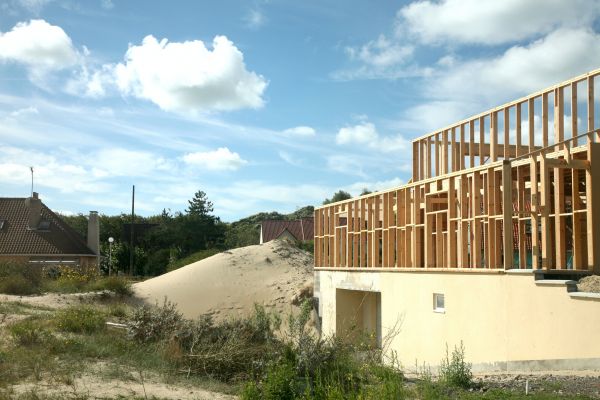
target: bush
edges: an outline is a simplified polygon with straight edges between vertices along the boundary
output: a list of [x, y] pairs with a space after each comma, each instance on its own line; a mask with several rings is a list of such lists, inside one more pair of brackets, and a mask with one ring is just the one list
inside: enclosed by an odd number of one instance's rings
[[51, 333], [46, 329], [41, 326], [38, 322], [31, 319], [26, 319], [9, 326], [9, 331], [14, 340], [20, 345], [27, 346], [39, 345], [48, 342], [52, 337]]
[[448, 385], [463, 388], [469, 388], [472, 384], [472, 379], [471, 364], [466, 362], [465, 361], [465, 348], [461, 340], [460, 346], [454, 348], [451, 357], [449, 355], [448, 348], [446, 345], [446, 357], [441, 361], [440, 368], [440, 380]]
[[176, 309], [176, 305], [165, 298], [162, 307], [157, 306], [143, 306], [135, 309], [132, 315], [129, 327], [129, 333], [130, 337], [139, 342], [143, 343], [154, 342], [167, 339], [177, 330], [181, 328], [183, 321], [183, 317]]
[[58, 328], [63, 331], [77, 333], [92, 333], [104, 329], [106, 320], [106, 317], [104, 313], [90, 306], [74, 306], [61, 311], [56, 314], [56, 323]]
[[131, 296], [133, 292], [130, 281], [123, 277], [115, 276], [111, 276], [109, 277], [101, 278], [89, 284], [89, 289], [93, 291], [102, 291], [106, 290], [122, 296]]
[[28, 295], [40, 293], [42, 278], [41, 269], [37, 266], [26, 263], [12, 263], [0, 263], [0, 292], [8, 294], [21, 295]]

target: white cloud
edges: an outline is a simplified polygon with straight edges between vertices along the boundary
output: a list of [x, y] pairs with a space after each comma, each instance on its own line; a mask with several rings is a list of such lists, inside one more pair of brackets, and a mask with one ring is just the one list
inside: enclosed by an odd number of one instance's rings
[[426, 93], [430, 98], [446, 100], [476, 102], [488, 106], [539, 90], [573, 76], [592, 70], [598, 66], [600, 50], [600, 35], [588, 29], [559, 29], [545, 37], [526, 45], [513, 46], [497, 57], [475, 59], [462, 62], [457, 61], [451, 68], [439, 71], [435, 77], [426, 82]]
[[114, 76], [118, 89], [124, 94], [152, 101], [166, 111], [189, 112], [220, 110], [231, 110], [245, 108], [260, 108], [264, 103], [262, 96], [267, 84], [265, 78], [247, 70], [240, 50], [224, 36], [215, 36], [212, 45], [212, 50], [208, 49], [202, 41], [170, 42], [166, 39], [159, 41], [151, 35], [144, 38], [141, 45], [130, 46], [125, 56], [125, 62], [114, 65]]
[[354, 47], [347, 47], [346, 52], [351, 59], [361, 61], [376, 68], [386, 68], [396, 64], [403, 63], [413, 55], [414, 47], [410, 45], [401, 45], [395, 42], [388, 40], [384, 35], [380, 35], [377, 40], [371, 41], [364, 45], [358, 48]]
[[28, 22], [21, 22], [14, 26], [10, 32], [0, 33], [0, 61], [23, 63], [35, 72], [42, 72], [46, 70], [52, 70], [63, 69], [74, 65], [79, 61], [80, 55], [74, 47], [70, 38], [62, 29], [43, 20], [32, 20]]
[[150, 152], [120, 148], [106, 148], [98, 151], [91, 155], [94, 169], [91, 172], [96, 176], [100, 177], [111, 176], [149, 176], [158, 171], [176, 170], [174, 164], [164, 158]]
[[383, 181], [364, 181], [356, 182], [346, 187], [349, 192], [354, 195], [359, 195], [363, 189], [367, 189], [371, 191], [379, 191], [391, 189], [403, 185], [405, 181], [397, 177], [391, 179]]
[[226, 146], [213, 151], [188, 153], [183, 158], [184, 162], [189, 165], [209, 169], [207, 170], [224, 171], [234, 171], [247, 164], [246, 160], [242, 159], [238, 153], [230, 151]]
[[52, 1], [53, 0], [17, 0], [12, 3], [15, 3], [22, 8], [32, 13], [37, 15], [46, 5]]
[[279, 151], [279, 156], [282, 160], [291, 165], [296, 166], [301, 166], [302, 164], [301, 160], [295, 157], [289, 153], [285, 151]]
[[261, 10], [257, 9], [252, 9], [245, 15], [244, 20], [247, 27], [251, 29], [257, 29], [261, 27], [265, 24], [267, 20], [264, 14]]
[[493, 45], [522, 40], [549, 33], [560, 27], [574, 27], [589, 26], [600, 13], [600, 0], [573, 0], [569, 1], [555, 0], [514, 0], [492, 1], [468, 0], [451, 0], [433, 1], [415, 1], [399, 10], [397, 23], [400, 36], [405, 29], [424, 43], [456, 43]]
[[364, 179], [367, 179], [367, 174], [364, 172], [361, 160], [351, 155], [334, 155], [326, 157], [327, 167], [329, 170], [345, 174], [350, 175], [358, 176]]
[[390, 152], [404, 150], [408, 147], [408, 141], [400, 135], [381, 137], [377, 131], [374, 124], [366, 121], [354, 126], [348, 126], [340, 129], [336, 136], [336, 143], [339, 145], [363, 145], [375, 150], [386, 152]]
[[30, 107], [23, 108], [13, 111], [9, 114], [10, 117], [17, 118], [25, 116], [37, 115], [39, 112], [37, 108], [32, 106], [28, 106]]
[[305, 136], [307, 137], [311, 136], [315, 136], [316, 132], [314, 128], [307, 126], [299, 126], [295, 127], [286, 129], [282, 132], [284, 135], [295, 136]]

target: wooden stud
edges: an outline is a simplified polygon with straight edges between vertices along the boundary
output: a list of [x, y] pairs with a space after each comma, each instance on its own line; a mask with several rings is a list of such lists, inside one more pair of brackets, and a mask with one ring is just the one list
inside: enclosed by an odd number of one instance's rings
[[542, 147], [548, 147], [548, 94], [546, 91], [542, 96]]
[[513, 229], [512, 216], [513, 212], [512, 191], [512, 171], [510, 161], [504, 159], [502, 167], [502, 188], [503, 200], [502, 204], [503, 240], [503, 261], [505, 270], [512, 269], [513, 267], [513, 253], [514, 249], [513, 242]]
[[[554, 168], [554, 214], [555, 238], [554, 242], [555, 246], [555, 269], [566, 269], [566, 238], [565, 217], [560, 215], [565, 212], [564, 172], [563, 169]], [[555, 89], [554, 96], [554, 127], [555, 139], [554, 143], [558, 143], [564, 141], [564, 92], [562, 87]], [[564, 145], [559, 145], [555, 150], [565, 149]]]
[[[506, 107], [504, 110], [504, 159], [509, 159], [510, 157], [510, 150], [509, 152], [510, 146], [510, 108]], [[518, 149], [515, 150], [518, 152]]]
[[577, 82], [573, 82], [571, 85], [571, 131], [573, 140], [572, 144], [574, 147], [578, 147], [578, 137], [577, 139], [578, 133], [578, 108], [577, 100], [578, 102], [577, 86]]
[[450, 177], [448, 180], [448, 196], [447, 200], [448, 204], [447, 219], [447, 244], [446, 248], [448, 249], [448, 263], [442, 266], [454, 269], [457, 265], [457, 259], [456, 236], [455, 231], [456, 223], [454, 220], [456, 216], [456, 206], [455, 177]]
[[550, 215], [550, 208], [551, 204], [550, 197], [550, 184], [549, 169], [546, 164], [546, 159], [544, 154], [542, 154], [539, 159], [540, 163], [540, 175], [541, 221], [541, 232], [542, 236], [541, 241], [542, 263], [542, 268], [547, 270], [552, 269], [553, 264], [551, 248]]
[[516, 147], [515, 156], [518, 157], [523, 153], [522, 148], [522, 141], [521, 134], [522, 136], [521, 127], [521, 108], [522, 104], [518, 103], [516, 106], [515, 113], [515, 125], [516, 143]]
[[537, 270], [540, 266], [540, 257], [541, 253], [539, 235], [540, 213], [539, 207], [540, 203], [540, 200], [538, 188], [538, 173], [539, 171], [537, 161], [537, 157], [532, 157], [530, 161], [531, 201], [530, 199], [531, 208], [531, 226], [532, 258], [532, 268]]
[[491, 162], [497, 161], [498, 139], [498, 111], [492, 111], [490, 118], [490, 158]]
[[474, 163], [474, 159], [475, 143], [474, 139], [475, 133], [475, 122], [476, 121], [472, 120], [469, 123], [469, 167], [472, 168], [475, 166]]
[[441, 174], [440, 165], [440, 135], [439, 133], [435, 135], [435, 175], [436, 177], [440, 175]]
[[[595, 135], [591, 132], [595, 129], [594, 112], [595, 108], [594, 107], [594, 76], [589, 76], [587, 79], [588, 92], [587, 103], [587, 131], [590, 132], [588, 136], [588, 143], [593, 142]], [[596, 138], [597, 142], [599, 138]]]
[[581, 209], [581, 200], [579, 192], [579, 186], [580, 182], [579, 175], [580, 171], [574, 169], [572, 172], [572, 194], [571, 192], [572, 200], [572, 232], [573, 254], [573, 269], [578, 270], [584, 269], [584, 263], [582, 229], [583, 228], [582, 221], [582, 214], [574, 212]]
[[[600, 274], [600, 207], [597, 205], [600, 198], [600, 167], [598, 166], [600, 158], [600, 143], [589, 143], [588, 148], [587, 157], [591, 164], [589, 169], [586, 170], [586, 192], [587, 214], [587, 237], [588, 259], [588, 269], [595, 274]], [[596, 207], [592, 207], [596, 201]]]
[[529, 149], [529, 153], [533, 152], [535, 147], [535, 123], [534, 125], [535, 117], [535, 111], [534, 98], [530, 98], [528, 101], [528, 127]]
[[448, 132], [449, 131], [445, 130], [442, 132], [441, 155], [441, 174], [443, 175], [448, 173]]
[[471, 248], [471, 252], [472, 268], [482, 268], [482, 254], [481, 250], [482, 242], [482, 228], [481, 219], [477, 217], [481, 216], [481, 176], [479, 172], [474, 172], [472, 180], [472, 204], [471, 208], [472, 212], [473, 230], [473, 240]]
[[485, 161], [483, 147], [484, 149], [485, 141], [485, 117], [480, 117], [479, 120], [479, 155], [480, 159], [479, 166], [484, 165]]

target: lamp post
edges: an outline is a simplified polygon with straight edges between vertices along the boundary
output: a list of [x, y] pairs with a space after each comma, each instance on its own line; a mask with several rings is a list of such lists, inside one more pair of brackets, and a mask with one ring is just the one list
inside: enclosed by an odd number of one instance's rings
[[108, 275], [111, 276], [112, 260], [112, 245], [114, 241], [114, 239], [113, 237], [109, 237], [108, 239], [109, 245], [109, 262]]

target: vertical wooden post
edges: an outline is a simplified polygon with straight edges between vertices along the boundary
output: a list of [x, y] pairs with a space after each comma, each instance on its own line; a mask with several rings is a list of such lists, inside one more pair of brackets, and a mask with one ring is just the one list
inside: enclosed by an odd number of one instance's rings
[[538, 189], [538, 177], [537, 156], [533, 156], [530, 161], [530, 170], [531, 192], [531, 225], [532, 259], [532, 269], [539, 269], [540, 244], [539, 237], [539, 225], [540, 221], [539, 210], [540, 199]]
[[456, 242], [457, 236], [455, 231], [456, 223], [455, 219], [456, 215], [456, 198], [455, 177], [448, 177], [448, 209], [446, 217], [447, 221], [447, 235], [446, 239], [447, 245], [446, 244], [447, 254], [447, 264], [443, 267], [454, 268], [457, 266], [457, 253]]
[[578, 147], [578, 138], [577, 140], [578, 132], [578, 114], [577, 103], [578, 99], [577, 88], [577, 82], [573, 82], [571, 85], [571, 129], [573, 141], [572, 143], [573, 147]]
[[413, 161], [413, 172], [412, 179], [413, 177], [413, 182], [420, 180], [419, 159], [420, 158], [419, 153], [419, 142], [414, 142], [413, 145], [413, 155], [412, 153]]
[[490, 118], [491, 119], [490, 126], [490, 160], [493, 164], [493, 162], [497, 161], [498, 139], [498, 116], [497, 111], [492, 111]]
[[[588, 87], [587, 108], [588, 112], [587, 113], [587, 129], [589, 133], [588, 138], [588, 143], [592, 142], [596, 136], [592, 131], [595, 129], [594, 116], [594, 76], [589, 76], [587, 80]], [[598, 138], [595, 139], [598, 140]]]
[[335, 206], [331, 207], [334, 214], [333, 222], [334, 221], [333, 229], [334, 237], [334, 267], [339, 268], [341, 265], [341, 243], [340, 238], [342, 231], [339, 229], [340, 225], [340, 221], [339, 214], [340, 213], [336, 212], [339, 206]]
[[[565, 211], [564, 173], [564, 169], [558, 168], [554, 168], [554, 195], [555, 245], [555, 265], [556, 269], [566, 269], [566, 221], [565, 217], [561, 216]], [[563, 142], [564, 138], [564, 92], [562, 87], [555, 89], [554, 96], [554, 123], [555, 143]], [[554, 150], [559, 151], [565, 148], [564, 144], [559, 146]]]
[[441, 170], [441, 174], [447, 174], [448, 172], [448, 139], [448, 131], [446, 130], [445, 129], [442, 133], [441, 163], [442, 163]]
[[600, 199], [600, 166], [596, 164], [600, 164], [600, 143], [588, 143], [588, 159], [590, 163], [590, 168], [586, 170], [586, 186], [587, 208], [587, 236], [588, 258], [588, 269], [592, 271], [596, 274], [600, 274], [600, 206], [598, 202]]
[[314, 254], [315, 252], [314, 261], [314, 267], [316, 268], [321, 267], [321, 242], [320, 233], [321, 221], [320, 217], [321, 211], [320, 209], [315, 209], [313, 214], [314, 216]]
[[440, 134], [436, 132], [435, 137], [435, 176], [439, 176], [440, 174]]
[[547, 147], [548, 145], [548, 94], [546, 91], [542, 96], [542, 147]]
[[510, 110], [508, 107], [504, 108], [504, 159], [509, 159], [510, 157]]
[[465, 125], [461, 123], [460, 128], [460, 142], [459, 155], [459, 159], [458, 168], [461, 170], [465, 169], [465, 151], [466, 147], [465, 138]]
[[348, 202], [346, 205], [347, 214], [346, 231], [346, 253], [345, 257], [346, 261], [346, 267], [353, 267], [353, 254], [354, 232], [354, 223], [355, 217], [353, 205], [353, 202]]
[[535, 148], [535, 130], [534, 119], [535, 113], [534, 98], [530, 98], [528, 101], [528, 125], [529, 147], [528, 152], [533, 152]]
[[513, 212], [512, 193], [512, 172], [510, 160], [504, 160], [502, 166], [502, 179], [503, 201], [502, 205], [503, 209], [503, 252], [504, 270], [513, 269], [513, 253], [514, 249], [513, 242], [513, 231], [512, 216]]
[[[518, 267], [522, 269], [527, 268], [527, 259], [526, 255], [527, 251], [526, 244], [525, 221], [521, 219], [523, 215], [519, 214], [517, 215], [518, 241], [519, 263]], [[526, 176], [524, 172], [526, 166], [517, 167], [517, 208], [520, 212], [525, 211], [526, 207], [525, 194], [525, 184]]]
[[472, 189], [472, 208], [473, 240], [471, 248], [471, 252], [472, 268], [482, 268], [481, 250], [482, 236], [481, 219], [479, 217], [481, 213], [481, 176], [479, 172], [473, 172]]
[[519, 157], [521, 154], [525, 154], [527, 152], [523, 152], [521, 147], [522, 145], [522, 141], [521, 134], [522, 136], [521, 127], [521, 109], [522, 103], [518, 103], [516, 106], [515, 115], [515, 124], [516, 140], [516, 144], [515, 157]]
[[552, 269], [553, 265], [551, 232], [550, 227], [550, 209], [551, 205], [550, 194], [551, 189], [550, 184], [549, 169], [547, 165], [547, 161], [543, 153], [540, 157], [540, 173], [541, 221], [541, 229], [542, 239], [541, 243], [542, 261], [542, 268], [547, 270]]
[[363, 198], [359, 201], [361, 202], [360, 211], [360, 256], [359, 267], [367, 267], [367, 256], [368, 252], [367, 235], [367, 229], [368, 223], [365, 219], [369, 217], [367, 210], [367, 198]]
[[485, 161], [484, 155], [485, 137], [485, 117], [480, 117], [479, 120], [479, 155], [480, 165], [483, 165]]
[[584, 266], [583, 259], [584, 261], [582, 241], [583, 239], [582, 230], [582, 220], [583, 214], [576, 212], [581, 209], [581, 200], [579, 192], [580, 180], [579, 174], [581, 170], [573, 169], [572, 172], [572, 218], [573, 224], [572, 228], [573, 256], [573, 269], [578, 270], [582, 270]]
[[469, 123], [469, 167], [472, 168], [474, 167], [474, 161], [475, 143], [474, 139], [475, 133], [475, 123], [472, 119]]
[[412, 242], [412, 265], [414, 268], [418, 268], [422, 267], [421, 255], [421, 251], [423, 244], [420, 239], [419, 233], [421, 228], [415, 226], [421, 224], [420, 217], [420, 205], [421, 201], [420, 196], [420, 186], [414, 186], [412, 209], [413, 216], [412, 220], [414, 225], [412, 233], [413, 237]]

